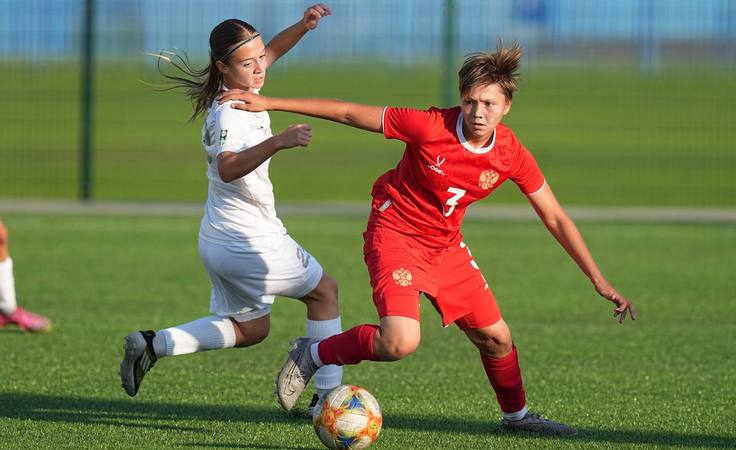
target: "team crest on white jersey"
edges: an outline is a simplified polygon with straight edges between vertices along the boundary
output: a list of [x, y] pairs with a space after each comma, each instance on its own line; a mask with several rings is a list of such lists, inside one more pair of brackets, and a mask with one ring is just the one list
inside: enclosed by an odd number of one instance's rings
[[220, 134], [219, 141], [219, 142], [221, 146], [225, 144], [228, 132], [228, 130], [227, 129], [223, 129]]
[[436, 158], [436, 160], [435, 164], [429, 164], [428, 167], [432, 170], [442, 175], [445, 175], [443, 171], [440, 167], [444, 163], [446, 159], [438, 155]]
[[412, 285], [412, 276], [411, 272], [403, 268], [399, 268], [392, 273], [392, 277], [395, 283], [400, 286], [405, 287]]
[[499, 175], [496, 171], [492, 170], [485, 170], [481, 172], [479, 180], [479, 185], [482, 189], [487, 190], [492, 188], [498, 180]]

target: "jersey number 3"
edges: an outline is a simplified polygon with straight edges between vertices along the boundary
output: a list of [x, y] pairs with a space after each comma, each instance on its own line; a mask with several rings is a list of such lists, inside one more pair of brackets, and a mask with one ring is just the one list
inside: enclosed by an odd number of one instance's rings
[[466, 192], [465, 190], [459, 188], [449, 187], [447, 191], [455, 195], [447, 200], [446, 204], [449, 208], [444, 213], [444, 217], [448, 217], [451, 215], [458, 203], [458, 200], [464, 196]]

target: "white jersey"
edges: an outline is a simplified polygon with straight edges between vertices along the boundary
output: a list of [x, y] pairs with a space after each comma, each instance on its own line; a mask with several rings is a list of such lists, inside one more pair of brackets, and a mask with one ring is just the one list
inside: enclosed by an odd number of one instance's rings
[[250, 246], [255, 239], [286, 234], [286, 229], [276, 214], [273, 187], [268, 175], [270, 158], [244, 177], [226, 183], [220, 178], [218, 170], [218, 155], [224, 151], [235, 152], [247, 151], [272, 136], [268, 112], [254, 113], [231, 108], [231, 102], [220, 104], [214, 101], [207, 113], [202, 131], [202, 140], [207, 158], [208, 196], [200, 228], [200, 239], [223, 245]]

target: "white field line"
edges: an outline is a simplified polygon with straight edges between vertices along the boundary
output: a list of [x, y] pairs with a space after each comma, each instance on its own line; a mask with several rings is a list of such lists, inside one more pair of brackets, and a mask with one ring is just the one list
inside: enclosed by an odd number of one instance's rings
[[[87, 216], [200, 216], [203, 211], [203, 204], [189, 203], [92, 201], [94, 202], [37, 200], [20, 200], [0, 199], [0, 215], [20, 214]], [[658, 207], [572, 207], [565, 208], [569, 215], [579, 221], [614, 222], [711, 223], [736, 224], [736, 208], [682, 208]], [[290, 203], [277, 204], [277, 210], [280, 216], [317, 216], [368, 217], [369, 205], [367, 200], [365, 204], [353, 203]], [[468, 211], [466, 217], [473, 219], [506, 220], [538, 220], [530, 205], [474, 205]]]

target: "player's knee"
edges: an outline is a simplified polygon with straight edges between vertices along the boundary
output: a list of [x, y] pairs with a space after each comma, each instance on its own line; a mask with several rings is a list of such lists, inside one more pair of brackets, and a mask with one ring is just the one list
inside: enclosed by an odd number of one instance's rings
[[328, 274], [324, 274], [322, 282], [323, 286], [322, 302], [329, 304], [334, 306], [338, 304], [338, 285], [335, 279]]
[[269, 334], [270, 330], [270, 321], [264, 320], [256, 320], [252, 321], [236, 323], [239, 333], [236, 332], [236, 347], [245, 347], [254, 345], [264, 341]]
[[511, 352], [513, 347], [513, 342], [510, 334], [505, 335], [494, 339], [490, 349], [493, 351], [493, 355], [499, 357], [504, 356]]
[[419, 336], [403, 336], [383, 340], [377, 353], [382, 360], [389, 361], [394, 361], [402, 359], [410, 355], [416, 351], [420, 342]]
[[493, 333], [484, 335], [473, 339], [473, 342], [480, 351], [488, 355], [496, 357], [501, 357], [511, 352], [513, 345], [512, 337], [509, 329], [506, 326], [505, 329], [497, 330]]
[[495, 356], [504, 356], [511, 352], [513, 347], [513, 342], [510, 334], [509, 334], [497, 339], [494, 342]]
[[304, 302], [327, 307], [335, 307], [338, 303], [338, 285], [334, 278], [325, 273], [316, 288], [305, 297], [303, 299]]
[[268, 327], [264, 327], [266, 328], [260, 328], [255, 330], [250, 337], [252, 344], [256, 344], [261, 342], [264, 341], [269, 334], [270, 328]]

